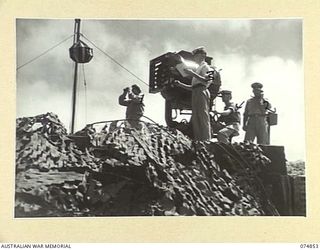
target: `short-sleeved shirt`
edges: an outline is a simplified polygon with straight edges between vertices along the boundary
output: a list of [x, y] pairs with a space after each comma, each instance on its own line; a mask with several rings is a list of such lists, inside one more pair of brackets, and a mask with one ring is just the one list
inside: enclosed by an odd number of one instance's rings
[[[209, 70], [210, 72], [210, 66], [204, 61], [203, 61], [196, 70], [195, 73], [197, 73], [199, 75], [204, 77], [207, 73]], [[195, 86], [200, 83], [205, 86], [208, 87], [208, 83], [206, 81], [202, 81], [198, 79], [195, 77], [193, 77], [192, 80], [192, 86]]]
[[257, 98], [253, 97], [247, 101], [245, 108], [245, 112], [244, 113], [249, 116], [258, 115], [259, 115], [263, 116], [267, 114], [268, 109], [271, 109], [271, 104], [267, 101], [265, 99]]
[[224, 107], [224, 110], [231, 110], [231, 113], [227, 115], [221, 116], [220, 115], [219, 121], [223, 122], [227, 125], [235, 123], [240, 123], [240, 113], [238, 112], [235, 104], [231, 102], [232, 103], [230, 103]]
[[119, 96], [119, 104], [123, 106], [127, 106], [126, 114], [126, 118], [129, 119], [137, 119], [144, 115], [144, 109], [143, 96], [142, 94], [138, 95], [133, 95], [133, 93], [127, 101], [126, 99], [126, 95], [125, 93]]

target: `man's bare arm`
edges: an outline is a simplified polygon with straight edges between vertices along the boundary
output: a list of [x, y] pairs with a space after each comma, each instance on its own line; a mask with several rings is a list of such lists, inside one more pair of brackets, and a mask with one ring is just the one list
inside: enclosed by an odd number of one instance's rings
[[192, 90], [192, 86], [190, 85], [188, 85], [177, 80], [173, 83], [177, 86], [179, 86], [187, 90]]

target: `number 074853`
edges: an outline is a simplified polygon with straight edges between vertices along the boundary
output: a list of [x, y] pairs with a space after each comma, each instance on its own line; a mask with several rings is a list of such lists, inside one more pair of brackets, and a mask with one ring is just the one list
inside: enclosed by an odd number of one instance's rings
[[300, 248], [310, 249], [314, 249], [319, 248], [319, 245], [317, 244], [312, 244], [302, 243], [304, 244], [300, 244]]

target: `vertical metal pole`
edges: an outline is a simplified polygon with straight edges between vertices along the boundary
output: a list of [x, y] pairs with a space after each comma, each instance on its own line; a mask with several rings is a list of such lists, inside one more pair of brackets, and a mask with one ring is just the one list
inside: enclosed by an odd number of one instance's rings
[[271, 127], [269, 123], [268, 126], [268, 138], [267, 145], [270, 145], [270, 127]]
[[[74, 132], [75, 119], [76, 105], [76, 96], [77, 84], [78, 68], [78, 64], [79, 63], [75, 62], [74, 80], [73, 88], [72, 105], [72, 117], [71, 130], [71, 134], [75, 133]], [[74, 42], [78, 42], [80, 38], [80, 19], [75, 19], [75, 36], [76, 38]]]

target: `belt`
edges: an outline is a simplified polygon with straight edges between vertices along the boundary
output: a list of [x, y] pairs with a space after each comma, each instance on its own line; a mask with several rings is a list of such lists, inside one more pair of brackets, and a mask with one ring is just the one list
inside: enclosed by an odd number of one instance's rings
[[249, 117], [265, 117], [268, 115], [264, 114], [253, 114], [249, 115]]
[[239, 126], [240, 122], [232, 122], [230, 123], [226, 123], [226, 125], [237, 125], [238, 124]]
[[202, 87], [206, 88], [206, 86], [201, 83], [198, 83], [194, 85], [193, 84], [192, 89], [196, 89], [197, 88]]

